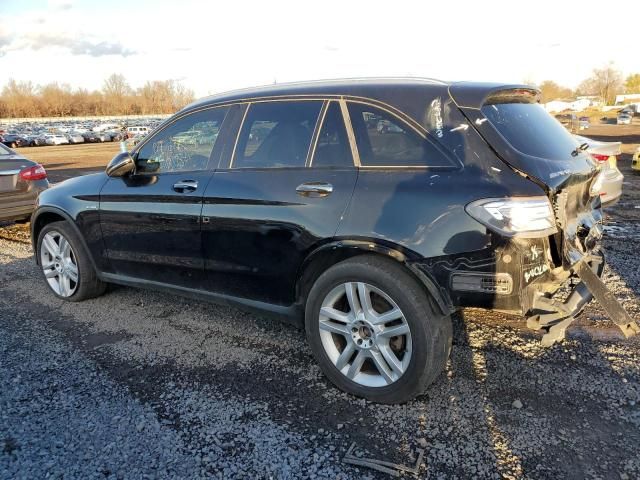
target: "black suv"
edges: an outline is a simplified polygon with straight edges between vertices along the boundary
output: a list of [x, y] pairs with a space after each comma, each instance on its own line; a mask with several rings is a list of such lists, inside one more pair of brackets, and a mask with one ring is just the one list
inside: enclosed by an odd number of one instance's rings
[[[228, 302], [281, 315], [303, 324], [312, 350], [325, 375], [341, 389], [379, 402], [402, 402], [422, 392], [446, 366], [452, 339], [451, 314], [469, 305], [527, 316], [530, 327], [545, 329], [547, 344], [560, 339], [568, 323], [592, 296], [584, 287], [585, 265], [592, 286], [604, 265], [599, 249], [601, 215], [596, 165], [566, 130], [538, 104], [539, 92], [531, 87], [498, 84], [452, 83], [415, 79], [373, 79], [278, 85], [223, 94], [192, 103], [168, 120], [131, 151], [118, 154], [103, 173], [68, 180], [42, 193], [32, 220], [32, 238], [38, 262], [53, 293], [64, 300], [77, 301], [103, 294], [107, 282], [174, 292], [203, 299]], [[552, 295], [578, 273], [583, 279], [565, 303], [553, 300]]]

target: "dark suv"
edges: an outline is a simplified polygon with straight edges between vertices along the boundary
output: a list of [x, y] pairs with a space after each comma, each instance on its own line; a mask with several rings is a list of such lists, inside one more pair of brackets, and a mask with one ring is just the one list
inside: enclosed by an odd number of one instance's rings
[[271, 86], [214, 96], [191, 104], [165, 122], [131, 151], [118, 154], [103, 173], [68, 180], [41, 194], [32, 222], [32, 240], [46, 281], [56, 296], [75, 302], [103, 294], [106, 282], [156, 289], [273, 312], [304, 324], [311, 349], [326, 376], [341, 389], [376, 401], [402, 402], [425, 390], [446, 365], [452, 342], [451, 314], [463, 306], [483, 307], [527, 316], [530, 327], [545, 329], [547, 344], [560, 339], [567, 325], [591, 296], [582, 282], [564, 304], [550, 298], [577, 273], [596, 286], [603, 264], [598, 245], [601, 219], [596, 165], [566, 130], [538, 104], [539, 91], [525, 86], [391, 79], [337, 81]]

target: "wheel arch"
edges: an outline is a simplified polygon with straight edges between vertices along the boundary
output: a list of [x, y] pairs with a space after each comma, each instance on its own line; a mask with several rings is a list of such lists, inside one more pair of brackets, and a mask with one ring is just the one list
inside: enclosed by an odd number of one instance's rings
[[93, 268], [97, 271], [95, 262], [85, 241], [84, 237], [72, 217], [72, 216], [58, 207], [46, 206], [40, 208], [34, 212], [31, 218], [31, 240], [35, 258], [36, 264], [40, 265], [39, 255], [37, 253], [37, 243], [41, 230], [47, 225], [59, 221], [66, 221], [74, 230], [80, 239], [92, 265]]
[[411, 260], [422, 258], [419, 255], [400, 246], [381, 242], [373, 239], [340, 239], [325, 244], [310, 252], [302, 263], [297, 276], [295, 295], [296, 301], [303, 309], [306, 297], [318, 277], [330, 267], [342, 261], [361, 255], [371, 255], [391, 259], [408, 272], [424, 289], [434, 300], [442, 314], [450, 314], [455, 310], [449, 297], [438, 285], [431, 276], [419, 269], [412, 267]]

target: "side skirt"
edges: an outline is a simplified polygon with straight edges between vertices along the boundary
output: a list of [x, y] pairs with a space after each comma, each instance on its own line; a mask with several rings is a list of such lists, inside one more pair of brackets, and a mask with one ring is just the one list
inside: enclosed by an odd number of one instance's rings
[[299, 328], [303, 328], [304, 324], [304, 319], [303, 312], [299, 305], [283, 306], [237, 297], [209, 292], [204, 290], [194, 289], [122, 275], [100, 272], [97, 276], [104, 282], [111, 283], [156, 291], [160, 291], [217, 304], [233, 306], [254, 313], [265, 315], [282, 320]]

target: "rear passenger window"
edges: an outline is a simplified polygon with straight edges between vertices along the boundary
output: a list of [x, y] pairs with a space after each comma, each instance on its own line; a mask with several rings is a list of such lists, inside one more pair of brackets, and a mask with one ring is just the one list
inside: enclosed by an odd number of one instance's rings
[[312, 136], [322, 104], [321, 101], [284, 101], [280, 102], [261, 102], [250, 105], [239, 135], [234, 159], [232, 163], [232, 168], [267, 168], [290, 167], [304, 167], [309, 149]]
[[383, 110], [368, 105], [356, 103], [349, 103], [349, 111], [362, 166], [399, 166], [420, 167], [451, 166], [451, 162], [431, 143], [395, 116]]
[[329, 105], [322, 124], [312, 161], [312, 167], [330, 167], [353, 166], [353, 161], [348, 138], [340, 106], [337, 102], [333, 101]]

